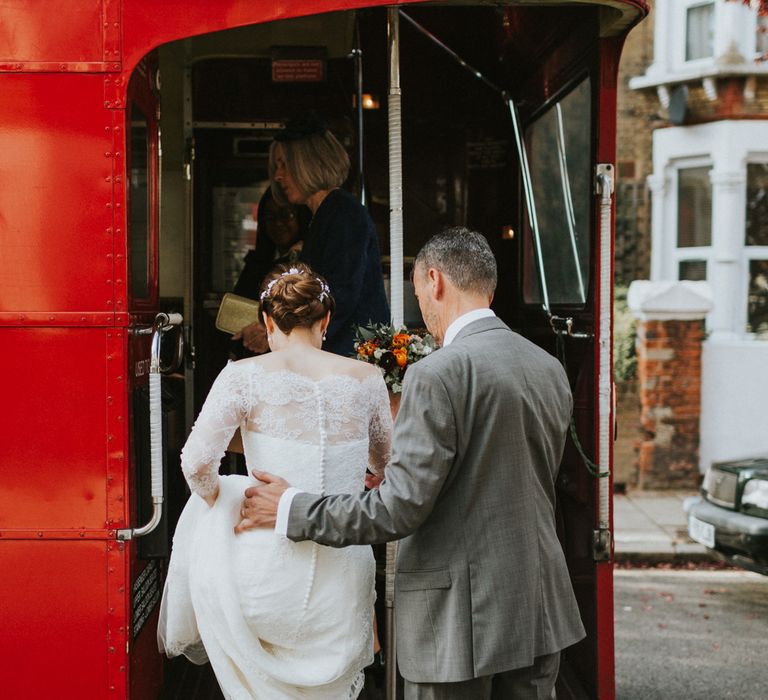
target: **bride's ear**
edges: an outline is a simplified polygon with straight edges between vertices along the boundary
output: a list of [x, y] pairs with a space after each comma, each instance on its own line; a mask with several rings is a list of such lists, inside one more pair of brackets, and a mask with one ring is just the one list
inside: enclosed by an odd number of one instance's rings
[[264, 312], [262, 312], [263, 321], [267, 331], [268, 335], [273, 335], [275, 330], [275, 324], [269, 315]]
[[324, 334], [328, 327], [330, 323], [331, 313], [329, 310], [324, 317], [320, 320], [321, 326], [321, 330]]

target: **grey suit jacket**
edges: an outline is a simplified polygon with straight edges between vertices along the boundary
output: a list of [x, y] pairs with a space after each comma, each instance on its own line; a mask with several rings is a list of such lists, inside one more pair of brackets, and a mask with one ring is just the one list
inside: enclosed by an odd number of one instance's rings
[[531, 665], [536, 656], [557, 652], [585, 636], [563, 554], [555, 529], [555, 478], [561, 459], [573, 402], [564, 369], [553, 357], [492, 317], [469, 323], [449, 346], [434, 353], [408, 369], [393, 438], [393, 455], [380, 488], [365, 493], [322, 497], [306, 493], [295, 496], [289, 516], [288, 536], [295, 541], [310, 539], [333, 547], [402, 539], [399, 549], [395, 589], [398, 660], [402, 675], [412, 682], [455, 682]]

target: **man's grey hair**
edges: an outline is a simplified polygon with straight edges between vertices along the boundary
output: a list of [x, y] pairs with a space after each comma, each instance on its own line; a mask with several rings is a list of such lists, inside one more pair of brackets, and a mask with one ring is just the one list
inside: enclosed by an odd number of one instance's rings
[[485, 237], [481, 234], [464, 227], [452, 227], [445, 229], [428, 240], [419, 252], [415, 260], [414, 266], [422, 266], [425, 271], [430, 268], [434, 268], [444, 273], [459, 290], [492, 295], [495, 290], [497, 282], [497, 266], [495, 258]]

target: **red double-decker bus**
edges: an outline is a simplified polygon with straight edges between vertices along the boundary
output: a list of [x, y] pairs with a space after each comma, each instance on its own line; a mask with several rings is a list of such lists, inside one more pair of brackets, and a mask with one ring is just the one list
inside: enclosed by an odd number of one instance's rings
[[[560, 697], [614, 698], [611, 476], [612, 405], [611, 356], [612, 230], [617, 68], [625, 35], [648, 11], [643, 0], [425, 2], [364, 0], [35, 0], [4, 0], [0, 10], [0, 696], [14, 700], [38, 698], [139, 700], [216, 697], [206, 679], [160, 657], [155, 639], [158, 604], [173, 528], [188, 493], [179, 472], [179, 450], [209, 387], [228, 357], [228, 337], [214, 328], [218, 304], [237, 279], [244, 253], [254, 244], [256, 203], [268, 184], [266, 158], [269, 142], [288, 117], [313, 109], [324, 114], [355, 163], [347, 186], [363, 200], [377, 225], [396, 322], [419, 323], [408, 275], [411, 258], [430, 235], [446, 225], [467, 225], [486, 234], [499, 262], [500, 278], [494, 309], [511, 327], [564, 359], [575, 396], [574, 425], [558, 479], [559, 528], [588, 637], [565, 653], [558, 685]], [[221, 470], [238, 469], [236, 458], [227, 459]], [[386, 695], [397, 697], [397, 680], [391, 680]]]

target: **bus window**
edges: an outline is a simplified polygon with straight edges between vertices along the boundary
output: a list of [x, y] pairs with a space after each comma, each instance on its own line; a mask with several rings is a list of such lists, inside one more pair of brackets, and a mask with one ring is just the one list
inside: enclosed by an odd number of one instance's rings
[[[591, 153], [591, 91], [589, 78], [585, 78], [581, 83], [531, 123], [525, 133], [534, 199], [541, 240], [541, 250], [550, 304], [585, 305], [589, 283], [590, 236], [590, 208], [592, 200]], [[530, 264], [524, 266], [524, 298], [527, 303], [539, 303], [543, 301], [534, 258], [533, 239], [529, 237], [526, 243], [526, 256]]]
[[129, 226], [130, 266], [130, 289], [133, 300], [149, 298], [149, 170], [149, 135], [146, 117], [134, 103], [131, 113], [130, 188], [129, 192], [130, 212]]

